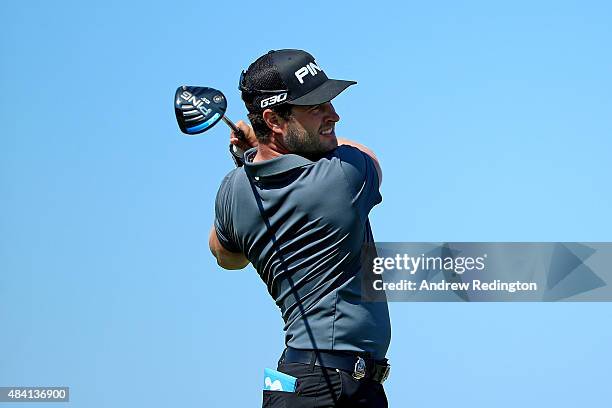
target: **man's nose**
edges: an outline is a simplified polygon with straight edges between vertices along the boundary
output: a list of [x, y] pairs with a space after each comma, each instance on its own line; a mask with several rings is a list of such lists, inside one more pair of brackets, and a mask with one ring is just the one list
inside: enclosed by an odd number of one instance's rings
[[324, 106], [326, 110], [326, 115], [330, 118], [328, 119], [334, 122], [338, 122], [340, 119], [339, 115], [336, 112], [331, 102], [328, 102], [324, 104]]

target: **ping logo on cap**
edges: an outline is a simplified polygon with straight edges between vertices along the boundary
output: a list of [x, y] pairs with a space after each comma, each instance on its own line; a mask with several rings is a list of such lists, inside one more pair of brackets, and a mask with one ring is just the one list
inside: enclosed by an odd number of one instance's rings
[[300, 83], [301, 84], [305, 83], [304, 82], [303, 78], [310, 73], [313, 77], [314, 76], [319, 72], [323, 71], [322, 70], [318, 65], [313, 62], [309, 62], [306, 66], [301, 67], [294, 73]]

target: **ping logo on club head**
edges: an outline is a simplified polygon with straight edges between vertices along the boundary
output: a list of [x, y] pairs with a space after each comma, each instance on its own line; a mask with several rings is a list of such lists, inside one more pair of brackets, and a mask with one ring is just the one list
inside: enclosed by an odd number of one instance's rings
[[307, 64], [307, 65], [300, 68], [294, 73], [300, 83], [301, 84], [305, 83], [304, 82], [303, 78], [307, 75], [309, 74], [313, 76], [315, 76], [317, 73], [322, 71], [322, 70], [318, 65], [313, 62], [311, 62]]
[[276, 104], [284, 101], [287, 97], [287, 93], [286, 92], [281, 94], [270, 97], [262, 100], [260, 105], [262, 108]]
[[182, 99], [191, 104], [203, 114], [207, 115], [211, 113], [211, 109], [206, 108], [203, 103], [209, 104], [211, 103], [207, 98], [203, 97], [198, 98], [189, 92], [187, 91], [183, 91], [180, 96]]

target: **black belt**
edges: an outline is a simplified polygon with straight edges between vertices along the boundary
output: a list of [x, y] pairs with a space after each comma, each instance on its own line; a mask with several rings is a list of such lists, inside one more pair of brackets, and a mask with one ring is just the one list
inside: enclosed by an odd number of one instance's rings
[[357, 379], [367, 378], [377, 382], [382, 383], [389, 377], [390, 367], [386, 359], [382, 360], [375, 360], [362, 357], [356, 354], [341, 352], [326, 351], [300, 350], [289, 347], [285, 351], [282, 361], [285, 363], [295, 363], [312, 364], [313, 360], [315, 365], [328, 368], [338, 369], [352, 373], [352, 376]]

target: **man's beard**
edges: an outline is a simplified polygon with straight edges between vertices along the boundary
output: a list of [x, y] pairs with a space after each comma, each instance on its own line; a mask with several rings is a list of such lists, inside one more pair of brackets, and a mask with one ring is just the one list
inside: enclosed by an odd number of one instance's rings
[[289, 125], [284, 141], [286, 146], [290, 152], [310, 157], [320, 156], [332, 150], [338, 146], [336, 138], [322, 139], [318, 132], [316, 134], [294, 125]]

